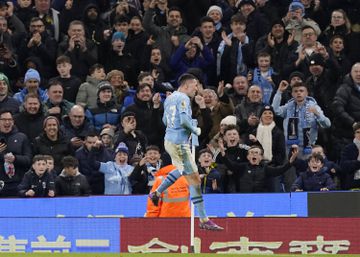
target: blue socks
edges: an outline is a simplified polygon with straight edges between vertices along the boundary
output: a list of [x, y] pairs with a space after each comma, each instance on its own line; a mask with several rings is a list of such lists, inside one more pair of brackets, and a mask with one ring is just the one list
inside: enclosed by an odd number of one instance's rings
[[199, 185], [194, 186], [190, 185], [190, 194], [191, 200], [197, 210], [199, 216], [201, 220], [206, 219], [207, 217], [205, 209], [204, 204], [203, 198], [201, 192], [201, 186]]
[[170, 186], [175, 183], [175, 182], [178, 178], [182, 176], [182, 174], [176, 169], [169, 173], [165, 179], [160, 185], [156, 191], [160, 194], [164, 191]]

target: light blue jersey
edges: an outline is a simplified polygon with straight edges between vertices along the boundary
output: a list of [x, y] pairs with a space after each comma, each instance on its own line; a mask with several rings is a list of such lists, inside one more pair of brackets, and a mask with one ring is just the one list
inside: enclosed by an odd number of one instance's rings
[[175, 91], [174, 93], [167, 97], [164, 103], [164, 110], [163, 121], [166, 126], [166, 130], [165, 139], [166, 140], [175, 144], [189, 144], [189, 139], [192, 131], [181, 123], [181, 115], [185, 115], [187, 120], [191, 123], [192, 113], [190, 99], [187, 95], [179, 91]]

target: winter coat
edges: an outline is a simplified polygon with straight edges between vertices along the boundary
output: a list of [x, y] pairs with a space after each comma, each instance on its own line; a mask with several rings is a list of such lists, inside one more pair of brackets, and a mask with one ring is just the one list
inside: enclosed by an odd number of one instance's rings
[[61, 127], [61, 131], [64, 132], [64, 136], [69, 140], [74, 137], [77, 137], [82, 139], [83, 140], [84, 140], [86, 136], [90, 133], [94, 132], [95, 130], [94, 126], [93, 126], [89, 120], [85, 117], [84, 123], [80, 127], [76, 128], [73, 126], [72, 125], [69, 116], [65, 116], [63, 119], [63, 123]]
[[353, 131], [352, 126], [355, 122], [360, 121], [360, 91], [358, 87], [354, 82], [350, 75], [345, 77], [344, 82], [337, 91], [331, 106], [332, 113], [334, 114], [333, 127], [333, 133], [336, 137], [349, 139], [353, 139]]
[[91, 194], [91, 190], [87, 180], [85, 176], [83, 175], [78, 171], [77, 172], [74, 176], [68, 176], [64, 170], [60, 173], [60, 175], [56, 178], [55, 182], [56, 194], [58, 196], [87, 196]]
[[146, 135], [149, 145], [154, 144], [162, 148], [165, 129], [162, 120], [163, 112], [164, 112], [162, 103], [159, 108], [154, 108], [152, 101], [146, 102], [142, 101], [135, 96], [134, 97], [134, 104], [128, 106], [125, 110], [125, 112], [134, 112], [135, 114], [137, 124], [136, 129], [142, 131]]
[[32, 197], [46, 197], [48, 196], [49, 190], [53, 190], [55, 193], [55, 185], [54, 178], [50, 173], [46, 171], [41, 177], [37, 175], [33, 169], [32, 169], [25, 173], [25, 174], [22, 181], [18, 186], [19, 196], [23, 197], [27, 197], [25, 194], [28, 190], [32, 189], [35, 193], [36, 194]]
[[61, 162], [62, 158], [68, 155], [73, 155], [73, 150], [70, 142], [66, 139], [64, 135], [60, 132], [56, 141], [53, 141], [48, 138], [45, 133], [42, 134], [35, 139], [33, 152], [35, 156], [36, 154], [51, 155], [54, 159], [54, 168], [58, 174], [60, 173], [63, 167], [62, 166]]
[[341, 180], [342, 188], [346, 190], [353, 188], [360, 188], [360, 179], [355, 179], [355, 173], [360, 170], [360, 161], [358, 161], [359, 150], [355, 144], [356, 143], [351, 143], [346, 146], [343, 150], [341, 155], [340, 164], [342, 172], [340, 176]]
[[86, 81], [80, 85], [80, 87], [76, 97], [76, 102], [77, 104], [81, 104], [87, 107], [88, 108], [96, 108], [97, 106], [97, 100], [98, 94], [97, 96], [98, 89], [98, 85], [100, 81], [90, 76], [87, 76]]
[[[16, 187], [21, 181], [24, 175], [29, 169], [31, 165], [32, 153], [30, 143], [26, 135], [20, 132], [19, 133], [17, 128], [13, 127], [13, 128], [8, 134], [0, 133], [0, 141], [1, 141], [7, 144], [6, 150], [0, 153], [0, 180], [4, 181], [6, 184], [10, 184]], [[15, 171], [15, 175], [11, 177], [5, 174], [4, 165], [4, 155], [8, 153], [12, 153], [15, 157], [14, 165]]]
[[[92, 194], [95, 195], [104, 194], [104, 174], [92, 168], [88, 160], [90, 154], [88, 150], [85, 146], [81, 146], [75, 153], [75, 157], [79, 160], [79, 170], [81, 174], [85, 175], [91, 188]], [[95, 156], [96, 161], [105, 162], [110, 161], [114, 159], [113, 153], [107, 149], [102, 147], [99, 151]]]
[[244, 193], [269, 192], [268, 178], [275, 177], [281, 175], [287, 171], [292, 165], [288, 162], [283, 165], [274, 167], [270, 166], [263, 162], [258, 165], [252, 165], [248, 162], [241, 163], [234, 161], [232, 161], [226, 157], [220, 157], [225, 165], [232, 171], [237, 174], [237, 181], [235, 181], [239, 189], [239, 192]]
[[105, 103], [101, 103], [99, 99], [97, 101], [97, 107], [90, 109], [90, 112], [87, 113], [88, 118], [91, 123], [92, 123], [96, 130], [100, 132], [105, 124], [109, 124], [115, 126], [119, 124], [121, 113], [119, 106], [115, 103], [114, 99], [110, 100], [110, 101]]
[[12, 97], [7, 96], [1, 101], [0, 102], [0, 109], [5, 109], [10, 110], [12, 114], [17, 114], [19, 112], [20, 102], [14, 98]]
[[[21, 91], [16, 93], [13, 97], [21, 103], [23, 103], [25, 99], [25, 97], [28, 93], [28, 92], [27, 88], [23, 88]], [[44, 102], [48, 100], [47, 90], [42, 90], [44, 89], [39, 88], [37, 92], [37, 94], [40, 100], [40, 102]]]
[[321, 170], [317, 172], [313, 172], [309, 170], [305, 172], [300, 173], [299, 177], [296, 179], [291, 188], [291, 191], [295, 191], [298, 189], [305, 191], [319, 191], [323, 188], [326, 188], [330, 190], [335, 190], [336, 186], [330, 175], [326, 173], [324, 169], [321, 169]]
[[153, 17], [155, 13], [155, 9], [149, 8], [144, 15], [143, 22], [143, 26], [146, 31], [151, 35], [153, 35], [156, 40], [155, 46], [159, 47], [162, 51], [162, 55], [165, 61], [169, 58], [174, 50], [174, 47], [171, 41], [171, 36], [178, 36], [180, 43], [184, 43], [188, 41], [190, 37], [187, 33], [187, 27], [181, 26], [177, 29], [169, 26], [161, 27], [154, 24]]
[[36, 137], [38, 137], [43, 131], [43, 122], [45, 118], [42, 108], [41, 106], [37, 114], [30, 114], [27, 112], [25, 110], [14, 116], [14, 120], [15, 124], [19, 131], [25, 134], [28, 138], [32, 145], [34, 142]]

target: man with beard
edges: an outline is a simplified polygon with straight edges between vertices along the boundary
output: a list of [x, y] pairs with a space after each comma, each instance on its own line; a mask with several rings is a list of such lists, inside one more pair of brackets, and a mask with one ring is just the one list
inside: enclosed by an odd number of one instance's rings
[[13, 116], [9, 110], [3, 109], [0, 112], [0, 182], [3, 187], [0, 193], [0, 197], [9, 196], [17, 196], [17, 187], [20, 183], [26, 171], [30, 168], [32, 155], [30, 144], [26, 135], [18, 131], [14, 124]]
[[25, 100], [23, 104], [23, 110], [18, 114], [14, 116], [15, 124], [19, 131], [23, 133], [28, 137], [29, 141], [33, 144], [36, 137], [40, 135], [43, 130], [42, 125], [45, 117], [43, 111], [42, 105], [37, 95], [31, 94], [25, 95]]
[[104, 30], [108, 27], [102, 19], [100, 19], [100, 11], [97, 5], [90, 3], [85, 9], [84, 11], [83, 18], [85, 33], [86, 38], [90, 39], [94, 44], [99, 45], [104, 42], [104, 33], [103, 35]]
[[31, 57], [35, 57], [40, 65], [42, 69], [42, 77], [49, 78], [55, 75], [55, 69], [54, 64], [56, 56], [57, 43], [56, 43], [55, 39], [50, 36], [45, 29], [44, 22], [38, 17], [33, 17], [30, 22], [29, 31], [28, 35], [23, 39], [18, 50], [18, 59], [20, 63], [23, 63], [27, 58]]

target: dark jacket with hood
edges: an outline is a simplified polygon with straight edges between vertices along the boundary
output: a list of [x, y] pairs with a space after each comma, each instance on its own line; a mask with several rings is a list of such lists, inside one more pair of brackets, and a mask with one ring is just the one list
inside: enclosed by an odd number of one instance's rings
[[[17, 127], [13, 127], [13, 129], [9, 133], [5, 134], [0, 132], [0, 142], [4, 142], [7, 145], [6, 150], [0, 153], [0, 180], [4, 181], [7, 186], [11, 187], [16, 187], [21, 181], [24, 175], [29, 169], [31, 165], [31, 160], [32, 156], [31, 147], [28, 139], [26, 135], [18, 131]], [[5, 174], [4, 165], [4, 155], [8, 153], [12, 153], [15, 157], [14, 165], [15, 171], [15, 175], [11, 177]]]
[[[86, 39], [87, 38], [92, 40], [94, 44], [98, 45], [104, 42], [104, 36], [103, 31], [107, 29], [109, 27], [100, 17], [101, 12], [100, 12], [99, 8], [96, 4], [90, 3], [84, 8], [82, 20], [84, 22]], [[98, 15], [97, 15], [96, 19], [89, 19], [91, 18], [87, 14], [90, 8], [95, 8]]]
[[91, 194], [91, 190], [87, 180], [85, 176], [83, 175], [78, 171], [77, 172], [74, 176], [68, 176], [64, 170], [62, 170], [62, 171], [55, 181], [56, 195], [59, 196], [87, 196]]

